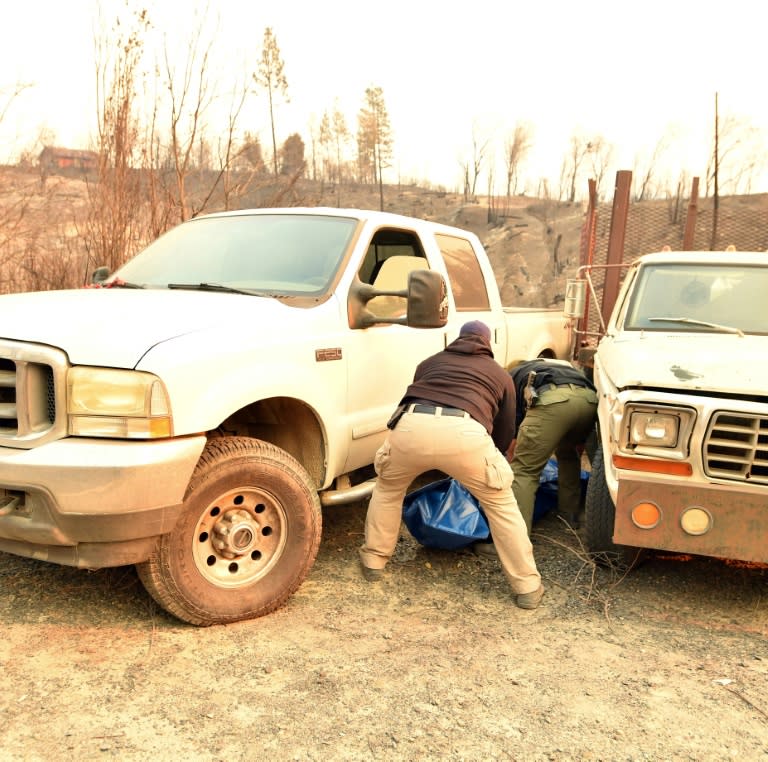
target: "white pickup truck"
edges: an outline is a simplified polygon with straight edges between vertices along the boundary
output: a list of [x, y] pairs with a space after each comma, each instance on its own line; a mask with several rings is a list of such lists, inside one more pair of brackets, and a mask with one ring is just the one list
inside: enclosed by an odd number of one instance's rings
[[259, 616], [277, 608], [298, 588], [313, 564], [321, 538], [321, 505], [359, 501], [371, 492], [375, 476], [370, 463], [386, 432], [386, 423], [420, 360], [451, 342], [465, 320], [481, 319], [491, 326], [493, 349], [499, 363], [536, 356], [568, 357], [571, 343], [569, 325], [560, 310], [503, 309], [490, 263], [477, 237], [463, 230], [421, 220], [370, 211], [310, 208], [248, 210], [203, 216], [172, 229], [113, 274], [98, 273], [94, 288], [6, 295], [0, 301], [0, 551], [87, 569], [136, 563], [142, 583], [161, 606], [181, 620], [201, 626]]
[[594, 358], [594, 378], [599, 394], [599, 446], [593, 461], [586, 499], [587, 548], [598, 556], [631, 563], [638, 549], [647, 548], [756, 562], [768, 562], [768, 253], [725, 252], [664, 252], [645, 255], [630, 266]]

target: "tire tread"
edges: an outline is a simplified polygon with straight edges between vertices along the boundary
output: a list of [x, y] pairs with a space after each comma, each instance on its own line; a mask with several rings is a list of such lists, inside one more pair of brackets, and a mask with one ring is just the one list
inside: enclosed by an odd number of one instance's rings
[[[140, 580], [152, 598], [164, 609], [182, 621], [199, 626], [208, 626], [259, 617], [272, 612], [283, 606], [304, 580], [315, 561], [321, 541], [322, 520], [320, 504], [316, 489], [306, 471], [290, 454], [270, 443], [247, 437], [217, 437], [209, 440], [201, 455], [188, 485], [185, 501], [209, 481], [216, 478], [216, 471], [223, 463], [232, 464], [245, 460], [279, 469], [289, 478], [297, 481], [311, 499], [309, 514], [310, 524], [310, 541], [306, 556], [306, 562], [284, 581], [280, 594], [271, 598], [261, 605], [229, 615], [216, 615], [200, 605], [183, 592], [175, 582], [171, 562], [171, 539], [173, 532], [163, 535], [146, 561], [136, 566]], [[179, 521], [185, 520], [186, 512]]]

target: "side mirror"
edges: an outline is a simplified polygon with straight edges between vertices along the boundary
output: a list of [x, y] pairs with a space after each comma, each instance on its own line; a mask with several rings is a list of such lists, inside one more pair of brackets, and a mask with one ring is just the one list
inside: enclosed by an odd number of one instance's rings
[[566, 292], [563, 313], [566, 318], [582, 318], [586, 304], [587, 282], [585, 279], [568, 279], [566, 285]]
[[444, 278], [434, 270], [418, 270], [410, 273], [408, 283], [407, 308], [407, 325], [418, 328], [433, 328], [446, 326], [448, 317], [448, 307], [447, 290]]
[[[407, 289], [392, 291], [377, 289], [356, 279], [350, 290], [348, 300], [348, 320], [351, 328], [365, 328], [378, 324], [399, 324], [417, 328], [436, 328], [446, 326], [448, 314], [447, 287], [442, 275], [432, 270], [414, 270], [409, 274]], [[367, 308], [367, 303], [377, 296], [392, 296], [404, 298], [406, 302], [406, 317], [387, 318], [375, 315]]]
[[94, 270], [91, 277], [91, 283], [95, 285], [100, 285], [104, 283], [110, 275], [110, 271], [109, 267], [105, 266], [101, 266]]

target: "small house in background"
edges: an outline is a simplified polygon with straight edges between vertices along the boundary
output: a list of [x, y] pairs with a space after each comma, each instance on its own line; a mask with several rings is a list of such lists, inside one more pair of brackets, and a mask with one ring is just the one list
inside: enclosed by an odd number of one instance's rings
[[42, 175], [59, 174], [84, 174], [97, 171], [99, 158], [98, 153], [93, 151], [47, 146], [39, 154], [39, 168]]

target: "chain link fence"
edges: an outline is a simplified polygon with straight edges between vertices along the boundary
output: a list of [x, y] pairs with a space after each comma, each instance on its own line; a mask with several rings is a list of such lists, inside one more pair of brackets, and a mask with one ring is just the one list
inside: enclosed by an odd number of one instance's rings
[[[694, 210], [690, 198], [634, 202], [630, 204], [627, 217], [623, 262], [628, 262], [642, 254], [657, 251], [668, 245], [673, 251], [682, 249], [686, 224], [691, 214], [695, 216], [692, 250], [724, 250], [730, 245], [741, 251], [768, 251], [768, 194], [744, 196], [732, 196], [720, 198], [716, 217], [714, 199], [710, 198], [699, 199]], [[593, 264], [606, 263], [611, 220], [612, 203], [600, 203], [597, 208], [596, 242]]]

